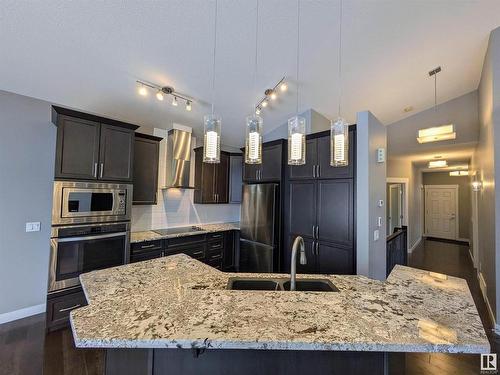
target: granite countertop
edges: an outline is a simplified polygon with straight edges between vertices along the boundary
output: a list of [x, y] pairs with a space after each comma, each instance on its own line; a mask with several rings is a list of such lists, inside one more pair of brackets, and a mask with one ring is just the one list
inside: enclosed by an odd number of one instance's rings
[[[319, 275], [300, 275], [305, 278], [326, 277], [336, 285], [340, 292], [235, 291], [225, 289], [229, 277], [246, 275], [221, 272], [183, 254], [175, 255], [83, 274], [79, 277], [90, 305], [72, 311], [70, 319], [76, 346], [98, 348], [189, 348], [365, 351], [489, 353], [490, 347], [475, 305], [465, 280], [401, 266], [396, 266], [385, 283], [361, 276]], [[287, 276], [268, 274], [247, 274], [246, 276], [266, 278]]]
[[[207, 233], [224, 231], [235, 230], [239, 230], [239, 222], [231, 222], [227, 223], [223, 223], [201, 224], [193, 225], [201, 229], [200, 231], [191, 232], [179, 233], [168, 235], [162, 235], [157, 233], [153, 230], [132, 232], [130, 242], [135, 243], [156, 240], [169, 238], [173, 238], [189, 236], [202, 234]], [[186, 229], [193, 227], [191, 226], [186, 226]]]

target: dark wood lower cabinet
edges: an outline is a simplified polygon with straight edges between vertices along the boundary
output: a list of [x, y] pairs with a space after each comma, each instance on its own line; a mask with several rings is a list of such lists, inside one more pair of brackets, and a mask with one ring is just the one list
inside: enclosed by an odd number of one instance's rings
[[395, 356], [399, 361], [400, 366], [403, 353], [331, 351], [253, 350], [238, 350], [210, 349], [203, 351], [195, 349], [107, 349], [106, 354], [106, 375], [119, 375], [140, 374], [149, 375], [170, 374], [189, 375], [208, 374], [269, 375], [301, 375], [305, 374], [332, 375], [381, 375], [386, 374]]
[[82, 306], [88, 305], [85, 296], [81, 287], [76, 288], [73, 288], [59, 292], [49, 294], [47, 298], [46, 319], [46, 328], [48, 332], [67, 327], [69, 323], [69, 315], [72, 310]]

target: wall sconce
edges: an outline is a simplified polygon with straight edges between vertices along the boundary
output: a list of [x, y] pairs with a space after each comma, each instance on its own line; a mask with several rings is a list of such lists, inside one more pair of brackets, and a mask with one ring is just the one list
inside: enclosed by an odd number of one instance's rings
[[479, 192], [481, 190], [482, 186], [482, 185], [481, 181], [473, 181], [472, 184], [472, 190], [475, 192]]

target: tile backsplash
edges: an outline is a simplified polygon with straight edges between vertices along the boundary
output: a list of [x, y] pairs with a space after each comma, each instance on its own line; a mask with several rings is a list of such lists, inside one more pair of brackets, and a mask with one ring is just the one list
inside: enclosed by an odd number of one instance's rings
[[138, 231], [199, 224], [225, 222], [232, 222], [240, 220], [240, 204], [194, 204], [194, 189], [168, 189], [159, 191], [157, 205], [132, 206], [132, 231]]

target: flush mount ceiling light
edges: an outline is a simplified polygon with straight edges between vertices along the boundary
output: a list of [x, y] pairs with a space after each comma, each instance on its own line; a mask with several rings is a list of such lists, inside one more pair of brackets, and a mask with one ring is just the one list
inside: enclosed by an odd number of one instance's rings
[[174, 106], [178, 106], [178, 99], [183, 100], [186, 104], [186, 110], [191, 112], [191, 107], [193, 99], [185, 95], [175, 91], [174, 87], [168, 86], [161, 86], [145, 81], [137, 80], [138, 90], [139, 95], [144, 96], [148, 96], [148, 89], [156, 91], [156, 97], [158, 101], [163, 101], [166, 95], [172, 95], [172, 100], [171, 104]]
[[[456, 134], [454, 130], [454, 124], [449, 124], [447, 125], [437, 126], [419, 130], [417, 139], [418, 143], [425, 143], [441, 141], [448, 140], [452, 140], [456, 138]], [[430, 71], [429, 74], [430, 77], [434, 77], [434, 110], [436, 121], [438, 120], [437, 115], [438, 108], [437, 107], [437, 74], [441, 72], [442, 69], [439, 65], [438, 67]]]
[[288, 86], [285, 81], [285, 77], [283, 77], [271, 88], [269, 88], [264, 91], [264, 95], [258, 102], [255, 106], [255, 114], [260, 114], [263, 108], [267, 107], [270, 102], [274, 102], [278, 98], [278, 94], [286, 92], [288, 90]]
[[460, 171], [453, 171], [448, 174], [451, 176], [467, 176], [469, 175], [469, 171], [467, 170], [464, 170]]
[[434, 161], [429, 161], [428, 166], [428, 168], [440, 168], [447, 167], [447, 161], [445, 160], [432, 160]]

